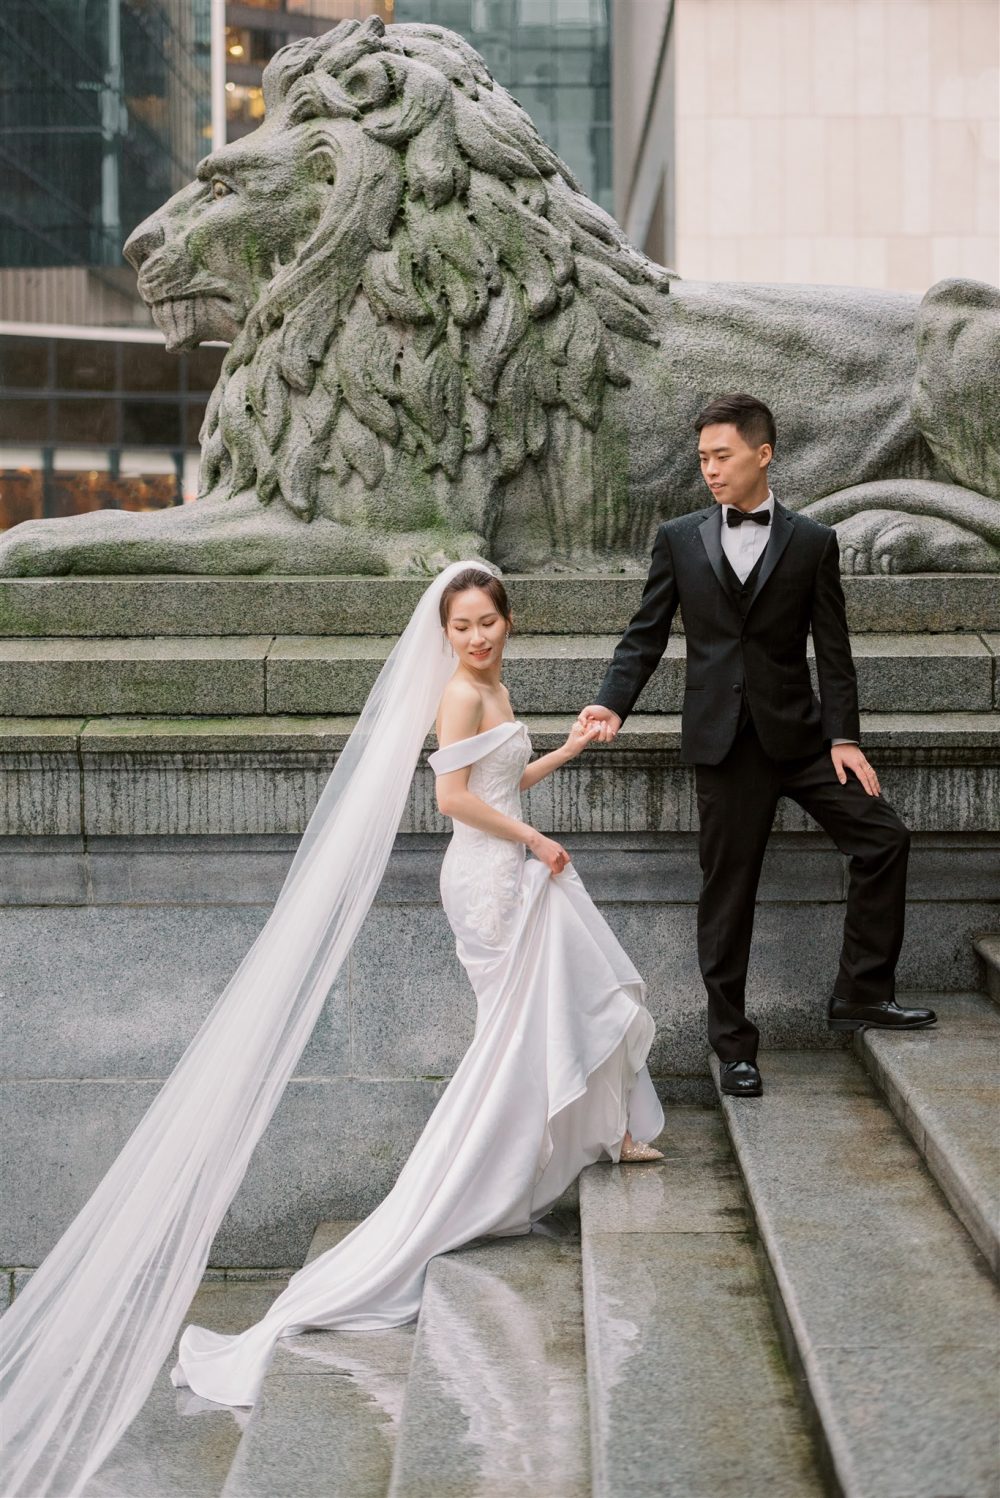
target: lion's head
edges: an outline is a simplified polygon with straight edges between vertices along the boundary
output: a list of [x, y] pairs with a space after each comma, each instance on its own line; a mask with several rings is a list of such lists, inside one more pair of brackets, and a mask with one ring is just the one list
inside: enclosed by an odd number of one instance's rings
[[277, 495], [304, 519], [327, 510], [326, 495], [356, 475], [372, 490], [400, 452], [453, 480], [466, 454], [493, 449], [499, 476], [512, 474], [546, 445], [550, 411], [557, 407], [588, 428], [597, 425], [606, 382], [628, 383], [612, 334], [652, 342], [649, 291], [667, 289], [669, 274], [635, 251], [610, 217], [589, 200], [510, 94], [494, 82], [480, 56], [456, 33], [427, 25], [385, 26], [374, 19], [343, 22], [325, 36], [298, 41], [278, 52], [264, 72], [265, 121], [256, 132], [205, 159], [195, 181], [136, 231], [125, 250], [139, 272], [139, 285], [171, 347], [187, 347], [212, 336], [233, 339], [203, 427], [202, 493], [234, 494], [252, 487], [265, 504]]

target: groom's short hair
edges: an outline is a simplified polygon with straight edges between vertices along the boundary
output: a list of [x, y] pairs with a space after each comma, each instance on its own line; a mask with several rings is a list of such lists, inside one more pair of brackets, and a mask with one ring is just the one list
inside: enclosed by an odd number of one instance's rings
[[752, 447], [760, 446], [767, 442], [773, 449], [776, 444], [776, 427], [773, 414], [767, 405], [749, 394], [735, 393], [717, 397], [701, 410], [693, 425], [699, 434], [704, 426], [718, 424], [732, 424], [738, 429], [745, 442]]

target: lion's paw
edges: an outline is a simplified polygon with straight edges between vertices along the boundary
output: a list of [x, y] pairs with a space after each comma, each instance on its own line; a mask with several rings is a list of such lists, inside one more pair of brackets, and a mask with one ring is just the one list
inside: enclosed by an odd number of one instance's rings
[[898, 574], [947, 571], [966, 572], [992, 570], [995, 565], [992, 549], [982, 537], [940, 517], [924, 516], [889, 510], [861, 511], [836, 525], [840, 545], [841, 571], [847, 575]]
[[23, 577], [65, 574], [72, 570], [75, 552], [65, 529], [60, 527], [60, 519], [38, 519], [24, 520], [0, 536], [0, 577]]

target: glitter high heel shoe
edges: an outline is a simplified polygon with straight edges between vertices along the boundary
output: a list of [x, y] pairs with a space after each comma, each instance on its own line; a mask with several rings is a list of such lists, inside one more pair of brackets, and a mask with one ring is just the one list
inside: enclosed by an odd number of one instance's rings
[[632, 1163], [658, 1160], [664, 1158], [663, 1153], [650, 1145], [639, 1141], [632, 1140], [628, 1145], [623, 1144], [619, 1157], [619, 1163]]

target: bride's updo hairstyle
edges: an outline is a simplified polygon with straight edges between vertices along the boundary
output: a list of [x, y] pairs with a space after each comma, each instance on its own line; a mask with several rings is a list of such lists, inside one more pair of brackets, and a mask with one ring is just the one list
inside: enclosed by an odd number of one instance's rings
[[440, 598], [440, 618], [442, 627], [447, 630], [452, 600], [455, 595], [473, 588], [481, 589], [489, 595], [497, 611], [505, 620], [509, 630], [513, 629], [511, 608], [503, 582], [495, 575], [483, 569], [470, 567], [457, 574], [445, 585]]

